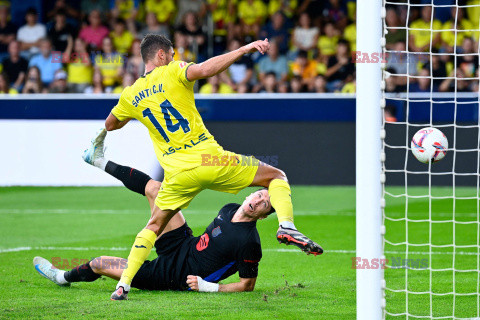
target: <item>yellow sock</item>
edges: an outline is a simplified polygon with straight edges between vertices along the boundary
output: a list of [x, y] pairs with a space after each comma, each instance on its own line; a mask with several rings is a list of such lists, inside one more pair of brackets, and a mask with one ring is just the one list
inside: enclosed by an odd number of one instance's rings
[[275, 209], [279, 223], [286, 222], [293, 222], [293, 206], [291, 200], [291, 190], [289, 185], [287, 181], [279, 179], [275, 179], [270, 182], [270, 184], [268, 188], [268, 192], [270, 196], [270, 201], [272, 205]]
[[125, 268], [123, 272], [120, 281], [125, 284], [130, 285], [133, 278], [147, 258], [153, 246], [157, 236], [154, 232], [148, 229], [144, 229], [138, 233], [129, 255], [126, 270]]

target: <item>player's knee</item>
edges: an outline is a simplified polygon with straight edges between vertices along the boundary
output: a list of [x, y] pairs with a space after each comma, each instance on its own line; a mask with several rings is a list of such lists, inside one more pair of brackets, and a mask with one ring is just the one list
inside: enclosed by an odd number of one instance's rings
[[102, 270], [102, 262], [104, 258], [104, 256], [103, 256], [92, 259], [89, 263], [89, 264], [91, 268], [94, 273], [100, 273]]
[[273, 168], [275, 169], [273, 173], [272, 174], [272, 179], [270, 180], [279, 179], [284, 180], [288, 182], [287, 176], [286, 176], [285, 172], [277, 168]]
[[145, 188], [145, 194], [148, 199], [155, 199], [157, 196], [161, 186], [161, 182], [157, 181], [156, 181], [152, 179], [147, 184]]

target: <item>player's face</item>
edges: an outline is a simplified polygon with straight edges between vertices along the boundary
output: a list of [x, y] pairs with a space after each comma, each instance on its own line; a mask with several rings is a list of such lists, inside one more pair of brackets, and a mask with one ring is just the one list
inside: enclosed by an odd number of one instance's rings
[[262, 217], [271, 210], [270, 198], [267, 190], [259, 190], [249, 195], [245, 200], [242, 205], [243, 212], [247, 215], [251, 217], [256, 217], [258, 218]]

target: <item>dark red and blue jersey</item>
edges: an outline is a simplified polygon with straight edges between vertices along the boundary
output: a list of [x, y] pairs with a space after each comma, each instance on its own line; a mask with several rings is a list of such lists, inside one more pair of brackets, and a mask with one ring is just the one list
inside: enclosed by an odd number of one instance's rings
[[179, 228], [171, 231], [159, 238], [155, 244], [158, 258], [152, 261], [145, 262], [133, 280], [132, 286], [143, 289], [158, 290], [187, 290], [186, 279], [188, 275], [197, 275], [210, 282], [218, 282], [234, 274], [238, 271], [241, 278], [255, 278], [258, 274], [258, 266], [262, 256], [260, 237], [256, 228], [256, 221], [250, 222], [231, 222], [232, 218], [241, 205], [233, 203], [224, 206], [202, 235], [194, 237], [190, 229], [186, 224]]

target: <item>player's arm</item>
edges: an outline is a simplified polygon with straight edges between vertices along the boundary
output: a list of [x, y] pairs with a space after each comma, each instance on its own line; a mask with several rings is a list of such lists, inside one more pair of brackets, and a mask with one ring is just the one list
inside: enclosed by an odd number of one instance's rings
[[253, 291], [256, 283], [256, 278], [240, 278], [240, 281], [238, 282], [227, 284], [222, 284], [212, 283], [204, 280], [198, 276], [189, 275], [187, 278], [187, 283], [192, 290], [202, 292], [236, 292]]
[[238, 49], [225, 54], [213, 57], [202, 63], [198, 64], [194, 64], [189, 66], [186, 72], [187, 79], [190, 81], [193, 81], [210, 77], [222, 72], [225, 70], [243, 55], [257, 51], [263, 54], [268, 52], [270, 45], [267, 38], [264, 40], [260, 40], [253, 42]]
[[120, 129], [126, 125], [131, 119], [126, 119], [123, 121], [118, 120], [112, 113], [110, 113], [105, 122], [105, 129], [106, 127], [107, 131], [111, 131], [115, 130]]

